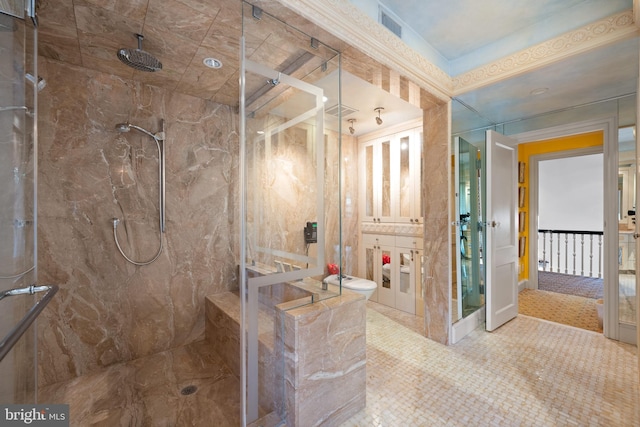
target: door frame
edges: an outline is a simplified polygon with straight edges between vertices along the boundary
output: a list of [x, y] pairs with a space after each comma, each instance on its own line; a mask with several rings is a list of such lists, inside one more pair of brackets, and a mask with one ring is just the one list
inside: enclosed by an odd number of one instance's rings
[[529, 231], [528, 258], [530, 268], [528, 280], [524, 287], [530, 289], [538, 289], [538, 269], [534, 267], [538, 266], [538, 239], [532, 237], [537, 235], [538, 225], [539, 199], [539, 164], [541, 161], [552, 160], [595, 154], [603, 154], [604, 146], [604, 140], [603, 145], [599, 146], [581, 148], [534, 155], [530, 157], [529, 172], [529, 213], [528, 211], [529, 220], [528, 233]]
[[636, 342], [636, 329], [619, 323], [618, 296], [619, 292], [617, 258], [618, 237], [617, 204], [617, 193], [610, 190], [615, 183], [617, 189], [618, 169], [618, 121], [616, 116], [610, 116], [537, 130], [510, 135], [518, 144], [532, 142], [597, 131], [603, 131], [604, 205], [604, 268], [604, 312], [603, 317], [604, 335], [609, 338], [626, 342]]

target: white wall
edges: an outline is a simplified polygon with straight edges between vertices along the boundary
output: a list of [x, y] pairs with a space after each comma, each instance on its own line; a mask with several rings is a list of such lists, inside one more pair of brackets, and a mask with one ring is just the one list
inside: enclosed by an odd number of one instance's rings
[[590, 231], [603, 231], [603, 214], [604, 210], [603, 199], [603, 154], [589, 155], [542, 161], [539, 164], [539, 229], [583, 230]]

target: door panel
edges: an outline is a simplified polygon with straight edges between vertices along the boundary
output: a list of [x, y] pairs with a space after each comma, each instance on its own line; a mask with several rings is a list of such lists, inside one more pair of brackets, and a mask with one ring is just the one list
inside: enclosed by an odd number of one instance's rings
[[517, 253], [517, 154], [515, 141], [493, 131], [487, 131], [487, 281], [486, 285], [487, 303], [486, 330], [492, 331], [517, 316], [518, 309], [517, 266], [518, 262]]

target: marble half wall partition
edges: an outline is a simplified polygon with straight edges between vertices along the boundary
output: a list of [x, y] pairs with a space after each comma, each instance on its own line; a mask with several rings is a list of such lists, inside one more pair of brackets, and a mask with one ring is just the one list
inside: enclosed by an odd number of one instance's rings
[[[187, 344], [204, 336], [204, 296], [237, 288], [238, 199], [238, 115], [232, 107], [162, 89], [100, 72], [41, 58], [40, 73], [49, 82], [39, 101], [39, 282], [60, 284], [60, 292], [44, 312], [38, 324], [39, 382], [43, 385], [69, 379], [115, 363], [130, 360]], [[158, 218], [158, 174], [157, 151], [153, 139], [138, 132], [116, 133], [115, 124], [128, 121], [154, 132], [160, 130], [160, 119], [166, 121], [166, 230], [162, 254], [156, 262], [142, 268], [129, 264], [118, 252], [113, 239], [112, 217], [120, 217], [118, 232], [121, 245], [130, 258], [147, 261], [155, 254], [159, 244]]]

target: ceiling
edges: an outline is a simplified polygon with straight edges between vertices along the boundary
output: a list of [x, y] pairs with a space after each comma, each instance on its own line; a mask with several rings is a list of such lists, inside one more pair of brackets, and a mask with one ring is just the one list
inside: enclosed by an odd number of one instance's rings
[[[560, 36], [596, 21], [633, 8], [633, 0], [541, 0], [533, 2], [525, 0], [484, 0], [480, 2], [473, 0], [380, 0], [383, 9], [415, 35], [418, 41], [434, 49], [441, 58], [433, 57], [432, 62], [439, 61], [442, 67], [453, 77], [555, 37]], [[507, 123], [544, 114], [635, 93], [637, 88], [639, 43], [637, 34], [635, 37], [567, 57], [531, 71], [457, 96], [452, 108], [454, 117], [453, 132], [457, 133], [490, 125]], [[636, 112], [620, 112], [627, 117], [634, 117]], [[356, 6], [363, 1], [351, 0]], [[634, 107], [634, 103], [625, 103], [624, 106]], [[539, 126], [546, 126], [543, 120]]]
[[[53, 59], [230, 105], [238, 105], [238, 58], [242, 10], [240, 0], [40, 0], [38, 12], [40, 20], [39, 41], [41, 55]], [[633, 0], [510, 0], [446, 0], [379, 0], [382, 10], [402, 25], [405, 42], [453, 77], [553, 37], [557, 37], [597, 20], [632, 8]], [[457, 96], [453, 106], [454, 122], [454, 133], [488, 124], [503, 123], [635, 92], [638, 73], [638, 36], [609, 45], [571, 56], [523, 74]], [[381, 114], [386, 125], [405, 118], [420, 116], [420, 110], [345, 72], [342, 84], [342, 100], [345, 105], [356, 111], [344, 119], [355, 118], [356, 136], [376, 128], [374, 107], [385, 107]], [[247, 40], [248, 54], [274, 69], [283, 69], [294, 56], [313, 52], [305, 41], [284, 42], [268, 32]], [[133, 70], [117, 60], [116, 52], [119, 48], [136, 48], [136, 33], [144, 34], [143, 48], [163, 62], [162, 72], [148, 73]], [[278, 10], [281, 18], [293, 25], [310, 25], [270, 0], [255, 0], [256, 4], [270, 10]], [[362, 13], [378, 21], [379, 3], [368, 0], [350, 0]], [[208, 56], [222, 61], [223, 67], [213, 71], [201, 63]], [[327, 43], [340, 51], [348, 45], [333, 38]], [[543, 94], [531, 95], [535, 89], [547, 89]]]

